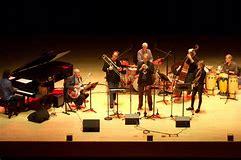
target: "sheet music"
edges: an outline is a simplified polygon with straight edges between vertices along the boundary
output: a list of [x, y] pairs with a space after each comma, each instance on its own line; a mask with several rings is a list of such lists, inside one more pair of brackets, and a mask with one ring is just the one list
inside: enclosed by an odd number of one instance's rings
[[32, 80], [21, 78], [15, 81], [26, 84], [32, 82]]

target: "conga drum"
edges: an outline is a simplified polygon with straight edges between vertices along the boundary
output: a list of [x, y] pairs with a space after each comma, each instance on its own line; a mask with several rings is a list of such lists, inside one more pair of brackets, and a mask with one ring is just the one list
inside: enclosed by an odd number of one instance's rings
[[214, 91], [216, 84], [216, 73], [209, 72], [206, 76], [206, 86], [207, 94], [210, 95], [214, 95]]
[[220, 73], [219, 76], [220, 77], [219, 80], [219, 85], [220, 95], [226, 95], [227, 94], [228, 84], [228, 74], [224, 73]]
[[229, 97], [232, 98], [236, 98], [236, 93], [238, 89], [238, 76], [236, 75], [229, 75], [228, 87]]

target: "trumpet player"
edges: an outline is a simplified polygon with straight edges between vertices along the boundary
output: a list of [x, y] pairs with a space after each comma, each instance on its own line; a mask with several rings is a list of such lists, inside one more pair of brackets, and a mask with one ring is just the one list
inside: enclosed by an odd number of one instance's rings
[[[102, 71], [106, 72], [106, 78], [109, 88], [119, 88], [120, 82], [120, 73], [125, 73], [125, 69], [124, 71], [123, 68], [122, 68], [120, 60], [118, 58], [119, 53], [118, 51], [114, 51], [111, 58], [111, 62], [109, 63], [105, 62], [103, 66]], [[111, 92], [110, 95], [110, 108], [113, 108], [116, 103], [115, 101], [116, 99], [116, 94], [115, 92]]]
[[154, 65], [150, 62], [150, 58], [148, 54], [144, 54], [143, 56], [143, 60], [142, 62], [138, 62], [137, 73], [139, 74], [138, 81], [139, 99], [138, 111], [139, 110], [141, 110], [143, 105], [143, 92], [144, 94], [144, 91], [148, 98], [148, 101], [149, 111], [152, 111], [152, 101], [151, 90], [151, 86], [153, 83], [153, 77], [152, 79], [154, 72]]

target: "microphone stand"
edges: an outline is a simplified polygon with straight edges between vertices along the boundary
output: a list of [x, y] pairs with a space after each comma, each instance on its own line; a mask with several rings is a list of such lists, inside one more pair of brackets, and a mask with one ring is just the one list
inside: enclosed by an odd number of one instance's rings
[[[170, 57], [170, 53], [173, 51], [166, 52], [160, 49], [156, 48], [155, 49], [159, 52], [161, 52], [166, 54], [164, 58], [163, 57], [164, 61], [166, 58], [166, 75], [168, 75], [169, 62], [168, 57], [169, 55]], [[175, 62], [175, 59], [174, 60]]]

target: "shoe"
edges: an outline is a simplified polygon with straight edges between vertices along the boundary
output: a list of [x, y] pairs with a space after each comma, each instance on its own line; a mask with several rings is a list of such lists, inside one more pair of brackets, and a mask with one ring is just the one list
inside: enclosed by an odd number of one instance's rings
[[194, 110], [194, 108], [190, 107], [188, 108], [185, 109], [187, 110]]
[[14, 114], [16, 117], [19, 113], [20, 112], [14, 112]]
[[8, 116], [9, 119], [12, 117], [13, 113], [9, 113]]
[[113, 109], [114, 107], [113, 103], [112, 105], [111, 103], [110, 108]]
[[200, 111], [200, 109], [196, 109], [195, 113], [199, 113]]
[[149, 108], [149, 111], [152, 111], [152, 108]]

